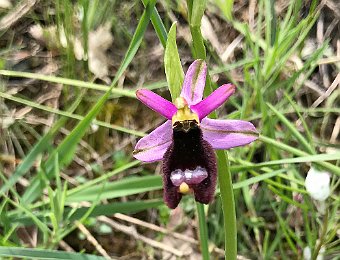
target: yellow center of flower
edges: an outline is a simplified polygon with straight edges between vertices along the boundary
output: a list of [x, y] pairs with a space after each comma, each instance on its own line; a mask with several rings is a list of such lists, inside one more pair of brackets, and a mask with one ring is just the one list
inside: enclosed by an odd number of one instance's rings
[[176, 122], [180, 122], [194, 120], [199, 124], [199, 118], [197, 114], [191, 111], [186, 100], [182, 97], [180, 97], [176, 99], [174, 103], [177, 109], [178, 109], [176, 113], [172, 118], [172, 123], [173, 127]]
[[186, 194], [190, 192], [190, 188], [184, 181], [179, 187], [179, 192], [183, 194]]

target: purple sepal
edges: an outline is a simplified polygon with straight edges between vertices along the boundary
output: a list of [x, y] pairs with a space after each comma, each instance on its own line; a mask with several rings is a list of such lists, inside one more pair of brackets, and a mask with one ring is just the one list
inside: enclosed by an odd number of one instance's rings
[[201, 122], [200, 126], [202, 130], [204, 139], [209, 142], [214, 149], [227, 149], [248, 144], [252, 142], [258, 138], [258, 133], [253, 124], [249, 122], [240, 120], [219, 120], [204, 118]]
[[190, 109], [194, 112], [198, 114], [200, 120], [201, 120], [223, 104], [235, 91], [235, 87], [231, 84], [226, 84], [224, 85], [223, 85], [218, 88], [202, 101], [194, 105], [190, 106]]
[[175, 105], [157, 94], [147, 89], [140, 89], [136, 91], [136, 95], [139, 100], [144, 104], [156, 112], [168, 119], [171, 120], [173, 116], [177, 111], [177, 109]]
[[193, 105], [196, 104], [202, 100], [204, 88], [205, 87], [207, 68], [206, 63], [202, 60], [195, 60], [190, 66], [185, 76], [185, 77], [181, 93], [181, 97], [182, 97], [187, 101], [189, 105]]
[[172, 124], [170, 120], [169, 120], [158, 127], [149, 134], [138, 141], [133, 152], [133, 156], [137, 159], [144, 162], [152, 162], [162, 160], [165, 153], [171, 143], [172, 137]]

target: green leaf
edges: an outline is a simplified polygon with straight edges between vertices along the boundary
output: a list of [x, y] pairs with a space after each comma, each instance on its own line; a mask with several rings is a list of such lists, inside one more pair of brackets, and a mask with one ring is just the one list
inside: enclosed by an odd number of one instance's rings
[[104, 259], [106, 258], [93, 255], [67, 252], [51, 250], [41, 249], [26, 248], [14, 247], [0, 247], [0, 256], [3, 257], [16, 257], [23, 258], [47, 260], [49, 259], [53, 260], [60, 259], [85, 260], [106, 260]]
[[180, 94], [184, 78], [184, 74], [179, 55], [176, 42], [176, 23], [173, 24], [170, 29], [168, 36], [164, 57], [164, 62], [165, 72], [169, 88], [171, 95], [173, 101], [180, 96]]
[[[156, 33], [163, 47], [165, 48], [167, 39], [167, 33], [164, 25], [161, 19], [156, 7], [154, 7], [154, 10], [151, 17], [151, 21], [155, 30]], [[147, 1], [148, 0], [142, 0], [144, 6], [146, 5]]]
[[233, 19], [232, 12], [233, 8], [234, 0], [215, 0], [215, 4], [220, 8], [223, 14], [228, 21], [232, 21]]
[[189, 13], [190, 17], [189, 18], [190, 22], [190, 26], [196, 27], [200, 27], [201, 26], [201, 22], [206, 6], [207, 0], [200, 0], [198, 1], [192, 1], [188, 6], [191, 10]]
[[193, 46], [194, 58], [198, 59], [202, 59], [205, 60], [206, 58], [206, 49], [205, 49], [203, 37], [201, 31], [201, 20], [203, 16], [206, 4], [206, 1], [197, 1], [189, 0], [188, 3], [189, 22], [192, 39]]
[[264, 180], [271, 178], [278, 175], [279, 174], [285, 171], [285, 169], [281, 169], [281, 170], [271, 172], [263, 174], [262, 174], [258, 176], [253, 177], [240, 182], [233, 184], [233, 190], [245, 187], [255, 183], [257, 183]]
[[100, 199], [108, 199], [120, 197], [150, 191], [161, 189], [162, 185], [161, 176], [146, 176], [144, 177], [133, 177], [125, 178], [121, 180], [109, 183], [105, 183], [102, 185], [96, 185], [72, 194], [67, 197], [66, 202], [67, 203], [86, 201], [93, 201], [97, 199], [99, 194]]

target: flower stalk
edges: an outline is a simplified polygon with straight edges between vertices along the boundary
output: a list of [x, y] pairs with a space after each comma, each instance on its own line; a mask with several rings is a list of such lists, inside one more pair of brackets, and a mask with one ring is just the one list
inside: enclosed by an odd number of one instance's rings
[[[234, 196], [232, 185], [232, 181], [227, 152], [220, 150], [216, 151], [217, 157], [217, 168], [218, 180], [220, 188], [220, 196], [223, 213], [225, 241], [225, 259], [236, 260], [237, 256], [237, 231], [236, 214]], [[204, 13], [204, 7], [203, 11], [199, 12], [199, 22], [193, 23], [192, 20], [192, 15], [190, 15], [190, 26], [193, 42], [195, 59], [196, 58], [206, 59], [206, 51], [200, 27], [202, 17]], [[204, 95], [209, 95], [213, 90], [210, 83], [210, 78], [208, 73]], [[195, 1], [189, 0], [188, 1], [189, 14], [193, 14], [192, 10], [195, 10]], [[217, 118], [216, 112], [212, 112], [209, 118]]]
[[197, 210], [197, 214], [199, 222], [199, 230], [200, 244], [202, 256], [203, 260], [209, 260], [210, 258], [209, 246], [208, 239], [208, 232], [205, 214], [204, 207], [204, 205], [198, 202], [196, 202]]
[[234, 197], [231, 174], [229, 164], [228, 156], [227, 152], [223, 151], [217, 151], [218, 173], [218, 180], [220, 188], [221, 204], [222, 204], [224, 224], [225, 240], [225, 259], [231, 259], [236, 260], [237, 256], [237, 229], [236, 214]]

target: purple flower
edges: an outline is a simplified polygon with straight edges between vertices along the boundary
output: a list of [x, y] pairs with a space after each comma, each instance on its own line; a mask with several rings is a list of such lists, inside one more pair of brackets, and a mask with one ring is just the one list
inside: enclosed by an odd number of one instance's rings
[[138, 141], [133, 154], [136, 159], [145, 162], [152, 162], [162, 160], [164, 192], [164, 199], [169, 208], [176, 208], [184, 194], [193, 191], [196, 201], [207, 204], [213, 200], [216, 185], [217, 167], [214, 149], [226, 149], [250, 143], [258, 138], [258, 133], [253, 125], [249, 122], [238, 120], [218, 120], [206, 118], [209, 114], [223, 104], [235, 91], [235, 87], [230, 84], [222, 85], [207, 97], [202, 100], [205, 85], [207, 69], [206, 63], [202, 60], [196, 60], [191, 65], [186, 73], [180, 97], [175, 100], [174, 104], [151, 91], [146, 89], [141, 89], [136, 92], [137, 98], [147, 106], [160, 114], [168, 120], [149, 134]]

